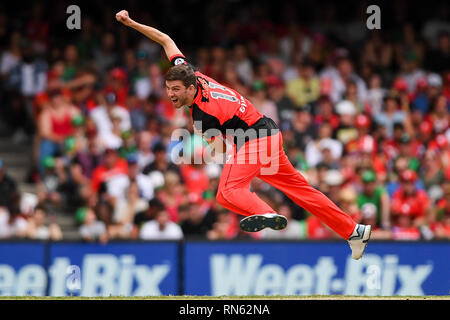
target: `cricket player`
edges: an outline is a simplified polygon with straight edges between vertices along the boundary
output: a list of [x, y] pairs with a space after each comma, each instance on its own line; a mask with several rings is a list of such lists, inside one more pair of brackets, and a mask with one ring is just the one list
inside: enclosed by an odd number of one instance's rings
[[190, 64], [171, 38], [166, 34], [152, 27], [141, 24], [131, 19], [127, 11], [123, 10], [116, 14], [117, 21], [136, 30], [162, 46], [172, 66], [164, 77], [167, 93], [175, 108], [188, 107], [194, 124], [194, 131], [202, 135], [214, 150], [223, 151], [224, 140], [230, 137], [230, 131], [233, 138], [233, 147], [229, 154], [223, 168], [216, 198], [222, 206], [236, 213], [246, 216], [240, 223], [240, 229], [249, 232], [257, 232], [267, 227], [277, 230], [285, 229], [288, 219], [280, 215], [254, 193], [250, 191], [250, 185], [253, 178], [257, 177], [283, 192], [297, 204], [316, 216], [350, 244], [353, 259], [359, 259], [363, 254], [371, 233], [371, 226], [358, 224], [322, 193], [311, 186], [301, 174], [292, 166], [282, 147], [282, 136], [273, 120], [262, 115], [251, 102], [234, 90], [218, 83], [213, 79], [197, 71]]

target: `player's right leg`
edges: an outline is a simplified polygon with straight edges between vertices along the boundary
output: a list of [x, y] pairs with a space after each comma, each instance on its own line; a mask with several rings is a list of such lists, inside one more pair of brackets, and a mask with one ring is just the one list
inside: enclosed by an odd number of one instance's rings
[[241, 230], [249, 232], [257, 232], [262, 230], [268, 227], [274, 230], [280, 230], [284, 229], [287, 225], [288, 221], [284, 216], [274, 213], [265, 213], [267, 214], [249, 216], [241, 220], [239, 226]]

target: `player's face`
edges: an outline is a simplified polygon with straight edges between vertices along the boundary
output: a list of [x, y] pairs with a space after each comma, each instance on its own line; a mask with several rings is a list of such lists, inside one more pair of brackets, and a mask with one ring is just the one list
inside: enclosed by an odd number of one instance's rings
[[172, 81], [166, 81], [166, 85], [167, 95], [172, 102], [175, 108], [181, 108], [181, 107], [190, 105], [191, 102], [189, 98], [189, 92], [190, 92], [189, 88], [186, 88], [181, 80], [176, 80]]

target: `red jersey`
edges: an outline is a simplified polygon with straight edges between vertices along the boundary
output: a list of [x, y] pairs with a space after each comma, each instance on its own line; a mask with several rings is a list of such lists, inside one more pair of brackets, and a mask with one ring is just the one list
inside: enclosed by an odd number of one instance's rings
[[92, 175], [91, 188], [97, 193], [101, 184], [106, 181], [117, 175], [121, 174], [126, 175], [128, 174], [128, 162], [124, 159], [119, 159], [116, 163], [113, 168], [107, 169], [103, 164], [95, 168]]
[[401, 187], [393, 194], [392, 205], [392, 212], [395, 214], [402, 214], [411, 216], [415, 217], [421, 217], [425, 216], [427, 210], [430, 204], [430, 201], [426, 192], [422, 190], [417, 190], [414, 195], [406, 195]]
[[[239, 148], [241, 140], [236, 139], [237, 135], [242, 134], [244, 138], [242, 144], [251, 139], [278, 133], [278, 128], [274, 121], [260, 113], [252, 103], [236, 91], [220, 84], [213, 79], [205, 75], [198, 71], [194, 71], [197, 78], [197, 91], [192, 104], [189, 109], [195, 128], [201, 132], [209, 139], [217, 136], [221, 134], [225, 136], [232, 133]], [[184, 56], [180, 55], [175, 55], [169, 59], [172, 65], [188, 64]], [[248, 129], [254, 129], [255, 135], [249, 133]]]
[[201, 169], [198, 169], [191, 165], [182, 165], [181, 168], [181, 173], [186, 185], [189, 192], [196, 193], [200, 195], [209, 188], [209, 179], [205, 171]]

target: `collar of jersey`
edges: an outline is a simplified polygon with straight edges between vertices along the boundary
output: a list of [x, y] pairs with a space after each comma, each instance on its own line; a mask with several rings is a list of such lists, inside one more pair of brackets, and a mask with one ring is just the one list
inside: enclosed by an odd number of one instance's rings
[[197, 82], [197, 89], [193, 99], [192, 105], [189, 106], [190, 109], [194, 103], [194, 102], [196, 99], [199, 93], [199, 90], [200, 86]]

